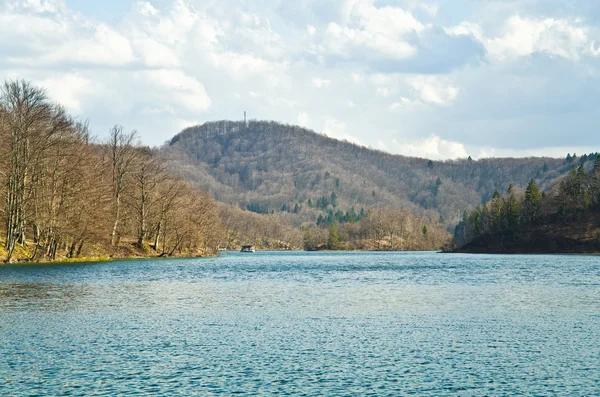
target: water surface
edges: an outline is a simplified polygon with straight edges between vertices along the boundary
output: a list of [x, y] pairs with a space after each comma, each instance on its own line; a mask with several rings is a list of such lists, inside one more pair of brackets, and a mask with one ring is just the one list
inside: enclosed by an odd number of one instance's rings
[[233, 395], [375, 396], [600, 395], [600, 256], [480, 256], [425, 253], [229, 253], [215, 259], [151, 260], [90, 264], [0, 267], [0, 395], [72, 396], [159, 395], [206, 396]]

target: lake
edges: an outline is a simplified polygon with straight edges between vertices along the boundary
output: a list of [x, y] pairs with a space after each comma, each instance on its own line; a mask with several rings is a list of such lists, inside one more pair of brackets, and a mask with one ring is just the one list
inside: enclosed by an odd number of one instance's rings
[[16, 266], [0, 266], [0, 396], [77, 396], [154, 395], [211, 396], [229, 395], [370, 396], [598, 395], [600, 391], [600, 256], [525, 256], [457, 255], [424, 253], [297, 253], [227, 253], [215, 259], [142, 260], [92, 264]]

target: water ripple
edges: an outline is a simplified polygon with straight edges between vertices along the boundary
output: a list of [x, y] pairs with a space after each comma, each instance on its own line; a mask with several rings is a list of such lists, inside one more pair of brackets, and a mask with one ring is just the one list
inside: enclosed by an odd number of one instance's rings
[[600, 387], [600, 258], [593, 256], [482, 256], [421, 253], [263, 253], [252, 255], [227, 254], [218, 259], [133, 261], [82, 265], [0, 266], [0, 395], [79, 396], [148, 395], [219, 396], [369, 396], [596, 395]]

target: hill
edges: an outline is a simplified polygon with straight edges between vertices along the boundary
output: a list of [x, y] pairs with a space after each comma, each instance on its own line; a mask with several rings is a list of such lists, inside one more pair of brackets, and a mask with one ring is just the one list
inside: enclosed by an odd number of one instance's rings
[[464, 210], [470, 210], [490, 200], [496, 190], [505, 191], [511, 183], [518, 188], [523, 188], [533, 176], [543, 190], [548, 188], [571, 169], [573, 160], [549, 158], [494, 158], [477, 160], [465, 159], [446, 161], [431, 161], [426, 159], [395, 155], [330, 138], [301, 127], [281, 124], [273, 121], [252, 121], [248, 123], [231, 121], [216, 121], [185, 129], [160, 149], [162, 155], [167, 158], [170, 168], [199, 188], [210, 192], [219, 201], [259, 213], [276, 213], [295, 226], [313, 224], [322, 219], [360, 214], [362, 209], [385, 206], [408, 209], [419, 215], [439, 219], [449, 228], [460, 222]]

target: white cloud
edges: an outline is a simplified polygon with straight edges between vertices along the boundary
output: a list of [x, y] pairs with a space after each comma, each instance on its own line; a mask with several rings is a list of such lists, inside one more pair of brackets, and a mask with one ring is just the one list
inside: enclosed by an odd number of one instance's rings
[[376, 93], [377, 91], [377, 95], [378, 95], [385, 98], [390, 96], [390, 92], [388, 88], [382, 87], [378, 88], [377, 87]]
[[298, 115], [298, 125], [305, 127], [308, 127], [310, 122], [310, 118], [308, 114], [305, 112], [300, 112]]
[[429, 15], [434, 17], [437, 16], [439, 10], [439, 6], [436, 4], [431, 4], [421, 3], [423, 4], [419, 4], [419, 7], [425, 11]]
[[359, 145], [363, 145], [361, 141], [357, 138], [351, 135], [346, 132], [346, 123], [340, 121], [335, 118], [330, 117], [326, 119], [324, 125], [323, 130], [323, 134], [329, 137], [341, 140], [345, 140], [352, 143]]
[[138, 1], [136, 5], [138, 11], [144, 16], [154, 16], [159, 14], [159, 11], [155, 8], [154, 8], [150, 2], [144, 1]]
[[162, 92], [166, 93], [170, 99], [189, 110], [194, 111], [203, 111], [209, 108], [211, 104], [211, 99], [207, 94], [203, 85], [194, 77], [189, 76], [178, 70], [160, 69], [140, 72], [137, 74], [146, 84], [155, 86]]
[[50, 97], [55, 101], [66, 107], [69, 110], [77, 113], [81, 111], [82, 103], [82, 99], [87, 96], [94, 95], [98, 90], [93, 81], [84, 77], [79, 74], [67, 74], [57, 78], [51, 78], [41, 81], [41, 85], [47, 89]]
[[21, 7], [25, 9], [28, 9], [37, 13], [56, 13], [64, 9], [65, 5], [63, 0], [20, 0], [12, 3], [12, 7], [15, 8]]
[[326, 79], [314, 78], [312, 81], [313, 85], [318, 88], [326, 88], [330, 86], [331, 81]]
[[395, 153], [410, 156], [427, 158], [432, 159], [445, 159], [466, 158], [468, 155], [464, 145], [460, 143], [451, 141], [445, 140], [436, 135], [432, 135], [431, 137], [424, 139], [411, 142], [402, 142], [393, 138], [391, 148], [387, 148]]
[[405, 97], [400, 97], [398, 101], [391, 104], [389, 107], [390, 110], [393, 111], [405, 108], [414, 102], [409, 99]]
[[447, 33], [457, 35], [470, 35], [481, 42], [485, 47], [490, 58], [497, 60], [513, 60], [517, 58], [531, 55], [535, 53], [545, 53], [555, 56], [576, 61], [585, 53], [594, 54], [594, 42], [590, 37], [589, 29], [582, 25], [580, 21], [571, 21], [566, 19], [544, 18], [523, 18], [518, 15], [513, 15], [505, 21], [501, 28], [501, 34], [496, 37], [489, 37], [485, 35], [482, 28], [477, 24], [465, 21], [457, 26], [445, 29]]
[[407, 41], [407, 35], [422, 30], [426, 27], [409, 12], [401, 8], [389, 6], [377, 7], [372, 0], [350, 0], [344, 4], [345, 23], [330, 22], [327, 27], [323, 42], [323, 49], [328, 53], [347, 58], [352, 58], [359, 55], [368, 56], [365, 51], [378, 55], [395, 59], [405, 59], [414, 56], [417, 49]]
[[408, 83], [417, 93], [423, 102], [438, 105], [447, 105], [455, 99], [459, 93], [459, 89], [450, 83], [447, 79], [436, 76], [429, 76], [421, 75], [409, 79]]

